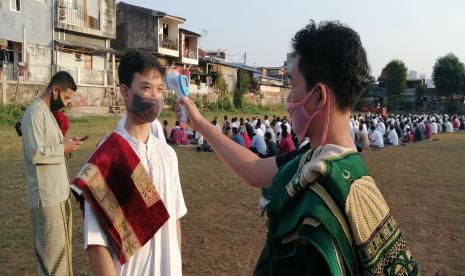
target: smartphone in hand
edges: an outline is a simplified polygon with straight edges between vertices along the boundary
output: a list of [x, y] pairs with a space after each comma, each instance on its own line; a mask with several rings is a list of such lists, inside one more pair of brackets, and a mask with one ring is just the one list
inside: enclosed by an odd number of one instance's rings
[[90, 137], [87, 135], [81, 138], [77, 139], [77, 141], [84, 141], [88, 139]]

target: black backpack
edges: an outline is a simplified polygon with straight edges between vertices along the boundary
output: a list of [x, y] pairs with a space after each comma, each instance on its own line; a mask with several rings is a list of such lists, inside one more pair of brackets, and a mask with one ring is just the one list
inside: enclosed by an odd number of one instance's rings
[[22, 118], [18, 121], [17, 121], [14, 127], [16, 131], [18, 136], [20, 137], [22, 136], [21, 125]]

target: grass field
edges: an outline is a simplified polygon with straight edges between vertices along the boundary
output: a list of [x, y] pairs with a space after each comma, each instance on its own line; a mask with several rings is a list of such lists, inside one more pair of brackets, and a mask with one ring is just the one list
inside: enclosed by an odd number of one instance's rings
[[[465, 187], [465, 132], [436, 136], [439, 140], [380, 150], [373, 150], [362, 154], [379, 187], [385, 196], [423, 273], [427, 275], [465, 275]], [[185, 275], [250, 275], [263, 245], [267, 220], [259, 216], [258, 203], [259, 191], [244, 185], [238, 178], [231, 174], [213, 153], [198, 153], [187, 146], [176, 150], [179, 159], [181, 180], [188, 213], [182, 221], [183, 235], [183, 262]], [[24, 165], [21, 143], [12, 126], [0, 125], [0, 213], [0, 275], [34, 275], [30, 213], [26, 206], [26, 191]], [[74, 177], [98, 141], [100, 137], [114, 129], [117, 118], [96, 118], [73, 121], [69, 135], [91, 135], [82, 150], [74, 154], [68, 163], [70, 177]], [[73, 232], [73, 258], [75, 275], [90, 275], [86, 257], [83, 251], [82, 232], [82, 213], [74, 203]]]

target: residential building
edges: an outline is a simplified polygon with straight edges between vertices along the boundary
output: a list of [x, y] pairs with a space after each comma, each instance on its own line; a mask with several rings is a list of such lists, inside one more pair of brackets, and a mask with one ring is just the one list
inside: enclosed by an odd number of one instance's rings
[[198, 40], [201, 35], [186, 29], [180, 28], [179, 31], [179, 40], [181, 43], [181, 47], [179, 48], [180, 54], [179, 52], [180, 59], [178, 60], [181, 64], [194, 65], [199, 65], [198, 58]]
[[52, 1], [48, 0], [0, 0], [0, 16], [1, 20], [0, 31], [0, 79], [10, 80], [45, 81], [50, 78], [51, 68], [51, 55], [53, 26], [52, 5]]
[[[163, 12], [142, 7], [131, 5], [120, 1], [117, 5], [117, 9], [116, 13], [117, 21], [116, 39], [112, 41], [112, 46], [118, 50], [123, 50], [129, 48], [143, 50], [155, 54], [163, 66], [170, 67], [179, 62], [185, 61], [190, 64], [199, 56], [196, 49], [198, 35], [192, 32], [186, 30], [180, 33], [179, 26], [185, 22], [184, 18], [167, 14]], [[179, 43], [181, 39], [182, 43]]]
[[78, 86], [78, 92], [73, 100], [73, 105], [97, 105], [102, 103], [106, 88], [114, 86], [115, 72], [114, 52], [110, 47], [110, 39], [115, 38], [116, 32], [116, 0], [0, 0], [0, 17], [2, 23], [0, 27], [0, 77], [6, 83], [2, 83], [2, 103], [10, 102], [12, 86], [8, 81], [19, 80], [14, 89], [24, 96], [15, 96], [15, 102], [21, 102], [21, 98], [25, 98], [29, 101], [39, 93], [49, 81], [52, 74], [61, 70], [69, 72], [75, 80]]
[[55, 67], [55, 71], [64, 70], [69, 72], [74, 78], [78, 85], [105, 86], [111, 85], [115, 76], [114, 63], [114, 59], [115, 51], [110, 48], [110, 40], [116, 38], [116, 5], [115, 0], [61, 0], [56, 2], [54, 11], [55, 19], [54, 46], [56, 50], [53, 57]]

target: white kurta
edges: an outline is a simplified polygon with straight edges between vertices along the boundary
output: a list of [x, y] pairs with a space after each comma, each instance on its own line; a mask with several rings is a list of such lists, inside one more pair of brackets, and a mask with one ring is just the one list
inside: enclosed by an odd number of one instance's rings
[[[118, 275], [182, 275], [182, 265], [181, 256], [178, 244], [177, 233], [177, 220], [186, 214], [187, 210], [184, 201], [179, 178], [178, 165], [176, 154], [172, 148], [164, 142], [150, 134], [147, 144], [138, 141], [129, 135], [124, 127], [119, 127], [116, 132], [127, 140], [138, 156], [152, 178], [158, 192], [170, 216], [170, 217], [151, 239], [141, 248], [122, 266], [114, 253], [111, 251]], [[100, 245], [108, 247], [109, 243], [105, 233], [103, 232], [98, 223], [94, 213], [86, 201], [85, 206], [84, 229], [84, 237], [85, 249], [89, 245]]]

